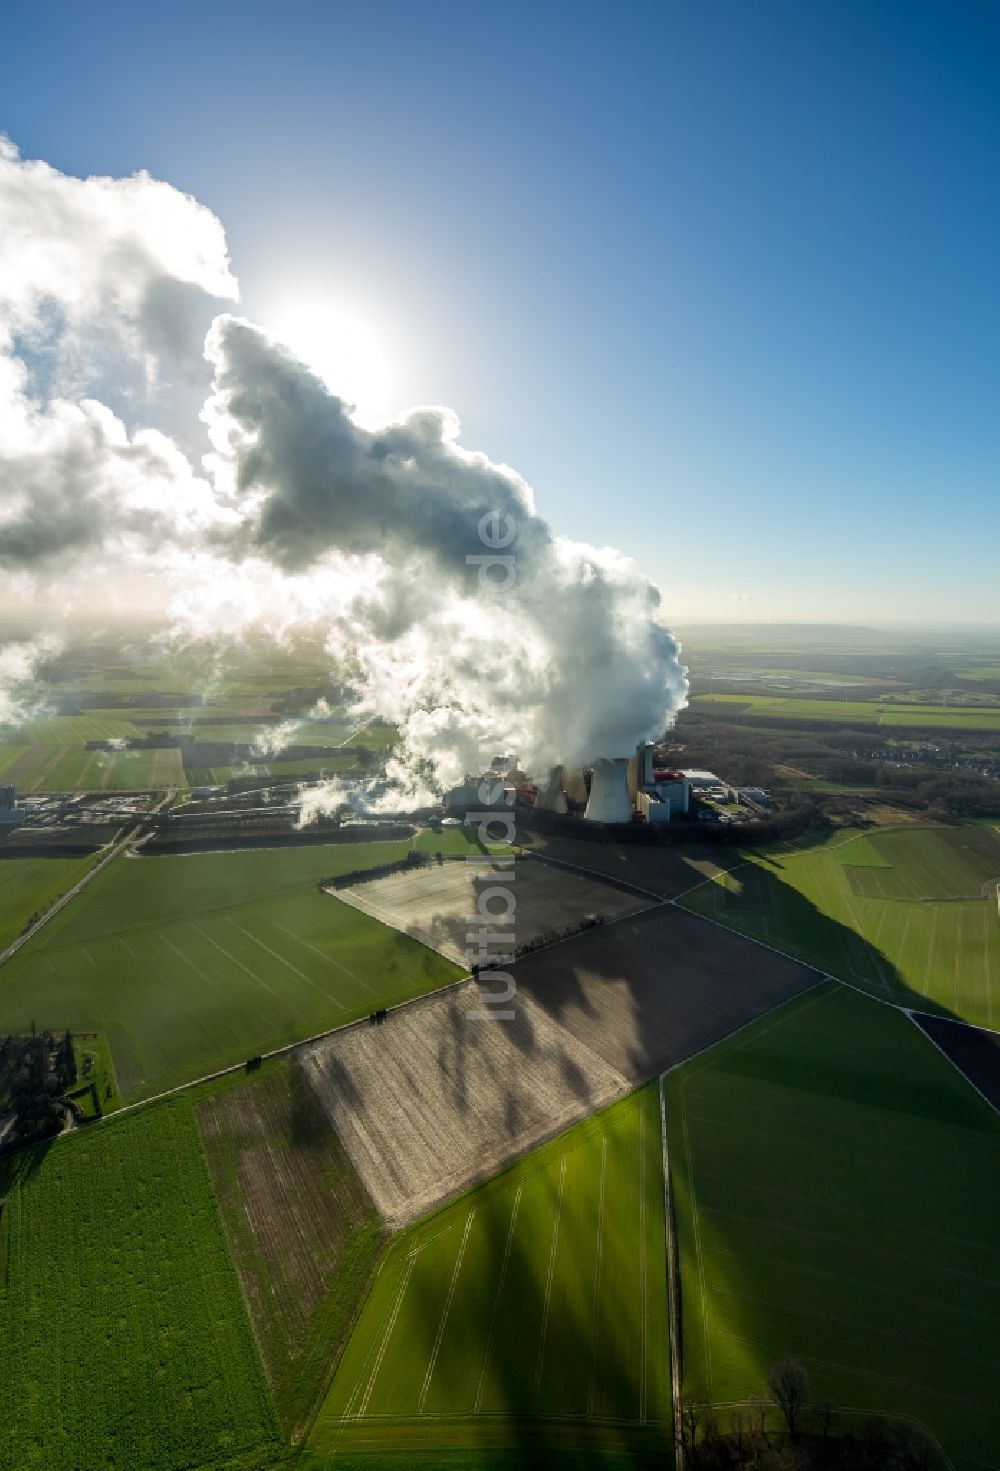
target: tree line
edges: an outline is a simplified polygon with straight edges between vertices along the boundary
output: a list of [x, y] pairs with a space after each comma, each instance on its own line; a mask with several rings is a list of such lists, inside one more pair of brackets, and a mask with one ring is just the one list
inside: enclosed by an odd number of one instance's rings
[[869, 1414], [859, 1425], [853, 1415], [850, 1422], [830, 1399], [813, 1400], [807, 1370], [797, 1361], [787, 1357], [774, 1365], [768, 1379], [769, 1395], [752, 1399], [744, 1405], [727, 1411], [725, 1428], [713, 1407], [685, 1403], [681, 1411], [680, 1435], [685, 1467], [693, 1471], [944, 1471], [944, 1463], [936, 1445], [924, 1429], [913, 1422]]

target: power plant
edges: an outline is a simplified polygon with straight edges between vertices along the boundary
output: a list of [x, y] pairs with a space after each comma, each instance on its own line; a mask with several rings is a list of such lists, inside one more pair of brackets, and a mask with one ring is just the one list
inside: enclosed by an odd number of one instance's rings
[[554, 765], [537, 785], [518, 765], [514, 757], [495, 758], [484, 776], [467, 775], [464, 782], [444, 795], [444, 807], [451, 813], [468, 812], [488, 805], [530, 807], [539, 811], [609, 826], [639, 822], [666, 823], [689, 814], [691, 785], [685, 772], [655, 768], [653, 743], [641, 742], [631, 757], [598, 757], [590, 767]]
[[585, 821], [606, 823], [628, 823], [632, 820], [633, 804], [629, 789], [629, 758], [600, 758], [594, 762], [589, 799], [584, 814]]

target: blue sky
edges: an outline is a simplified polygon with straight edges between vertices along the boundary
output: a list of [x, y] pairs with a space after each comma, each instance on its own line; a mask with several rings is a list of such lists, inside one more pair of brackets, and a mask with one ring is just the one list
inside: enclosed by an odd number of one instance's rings
[[660, 583], [671, 619], [1000, 620], [995, 529], [1000, 451], [997, 350], [1000, 244], [1000, 10], [994, 4], [806, 0], [623, 6], [286, 4], [27, 6], [7, 25], [0, 60], [0, 125], [23, 151], [73, 173], [149, 171], [195, 194], [224, 220], [247, 314], [263, 323], [328, 306], [360, 322], [388, 365], [389, 408], [425, 401], [450, 403], [463, 419], [463, 442], [521, 469], [554, 526], [578, 538], [621, 545]]

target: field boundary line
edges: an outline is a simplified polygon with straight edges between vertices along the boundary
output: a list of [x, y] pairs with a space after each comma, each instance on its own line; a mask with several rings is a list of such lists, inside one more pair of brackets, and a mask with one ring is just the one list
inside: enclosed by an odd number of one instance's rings
[[425, 1374], [418, 1402], [418, 1414], [423, 1415], [424, 1406], [443, 1339], [464, 1257], [469, 1235], [476, 1212], [473, 1208], [468, 1214], [461, 1242], [456, 1257], [448, 1292], [437, 1331], [432, 1351]]
[[664, 1220], [668, 1298], [668, 1332], [672, 1413], [672, 1433], [675, 1471], [683, 1471], [684, 1459], [682, 1436], [682, 1356], [680, 1277], [673, 1214], [673, 1201], [669, 1162], [664, 1082], [667, 1073], [661, 1073], [658, 1083], [663, 1178]]
[[[940, 1054], [960, 1076], [979, 1096], [987, 1105], [994, 1114], [1000, 1115], [1000, 1108], [983, 1091], [964, 1070], [926, 1030], [917, 1019], [917, 1015], [926, 1015], [907, 1010], [905, 1014], [921, 1034]], [[949, 1018], [929, 1017], [928, 1019], [949, 1021]]]
[[[995, 1035], [1000, 1035], [1000, 1028], [990, 1027], [955, 1016], [946, 1015], [941, 1012], [931, 1012], [915, 1006], [908, 1006], [900, 1001], [894, 1001], [830, 971], [825, 972], [811, 962], [736, 928], [695, 910], [688, 909], [674, 900], [666, 900], [667, 904], [673, 905], [694, 918], [715, 926], [729, 933], [768, 950], [813, 972], [823, 980], [827, 980], [850, 989], [874, 1002], [907, 1015], [924, 1016], [937, 1020], [944, 1020], [979, 1031], [989, 1032]], [[674, 1063], [668, 1071], [683, 1063]], [[760, 1016], [769, 1014], [765, 1011]], [[777, 1005], [786, 1004], [780, 1001]], [[709, 1046], [718, 1045], [712, 1042]], [[696, 1052], [692, 1057], [700, 1055]], [[701, 1051], [709, 1050], [704, 1047]]]
[[827, 975], [822, 975], [809, 985], [791, 995], [775, 1001], [770, 1007], [736, 1026], [722, 1036], [707, 1043], [687, 1056], [670, 1064], [659, 1076], [663, 1078], [710, 1052], [785, 1007], [809, 995], [827, 982], [835, 984], [837, 978]]
[[540, 1390], [551, 1298], [551, 1291], [557, 1253], [566, 1171], [566, 1153], [561, 1156], [559, 1189], [553, 1227], [552, 1240], [549, 1257], [545, 1294], [534, 1385], [534, 1398], [536, 1411]]

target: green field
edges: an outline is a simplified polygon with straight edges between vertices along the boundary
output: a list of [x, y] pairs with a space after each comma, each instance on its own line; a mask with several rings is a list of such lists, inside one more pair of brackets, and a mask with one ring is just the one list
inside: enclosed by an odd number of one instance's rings
[[389, 861], [406, 854], [406, 841], [144, 858], [118, 858], [0, 971], [0, 1031], [23, 1029], [33, 1017], [40, 1027], [100, 1030], [109, 1040], [121, 1096], [126, 1100], [148, 1095], [256, 1054], [294, 1041], [444, 984], [460, 974], [455, 966], [436, 953], [317, 889], [321, 877]]
[[8, 858], [0, 856], [0, 951], [24, 930], [31, 916], [47, 907], [76, 883], [98, 859], [98, 854], [77, 858]]
[[526, 1460], [568, 1447], [628, 1451], [664, 1465], [671, 1424], [662, 1158], [658, 1092], [655, 1086], [644, 1089], [557, 1138], [509, 1170], [396, 1237], [381, 1269], [308, 1442], [311, 1467], [351, 1465], [351, 1450], [517, 1448]]
[[684, 1390], [692, 1401], [731, 1404], [765, 1392], [770, 1365], [789, 1354], [800, 1359], [810, 1373], [814, 1399], [829, 1397], [845, 1409], [910, 1416], [929, 1425], [959, 1471], [999, 1466], [1000, 1424], [995, 1348], [1000, 1322], [1000, 1121], [904, 1015], [828, 982], [671, 1074], [666, 1085], [669, 1144], [681, 1268]]
[[128, 712], [47, 717], [6, 729], [11, 731], [10, 740], [13, 744], [36, 745], [44, 744], [61, 746], [80, 745], [90, 741], [144, 736], [144, 731], [132, 721]]
[[0, 1198], [4, 1198], [0, 1244], [0, 1469], [11, 1471], [95, 1471], [95, 1467], [174, 1471], [179, 1467], [272, 1464], [279, 1446], [276, 1422], [225, 1241], [190, 1104], [178, 1100], [16, 1156], [0, 1165]]
[[0, 779], [15, 785], [20, 793], [30, 794], [78, 791], [86, 792], [160, 789], [185, 786], [185, 776], [180, 750], [175, 748], [111, 751], [100, 749], [88, 750], [82, 745], [67, 746], [41, 743], [32, 746], [0, 746]]
[[996, 888], [1000, 875], [1000, 832], [993, 826], [969, 825], [960, 827], [907, 827], [851, 836], [840, 833], [799, 848], [783, 845], [747, 855], [746, 863], [685, 895], [684, 906], [801, 958], [880, 997], [913, 1006], [939, 1008], [977, 1024], [1000, 1025], [1000, 915]]
[[959, 708], [936, 705], [833, 700], [793, 696], [750, 696], [743, 694], [702, 694], [693, 697], [689, 705], [693, 712], [724, 714], [742, 718], [763, 719], [775, 724], [818, 721], [856, 726], [907, 727], [964, 731], [1000, 731], [1000, 708], [964, 707]]

